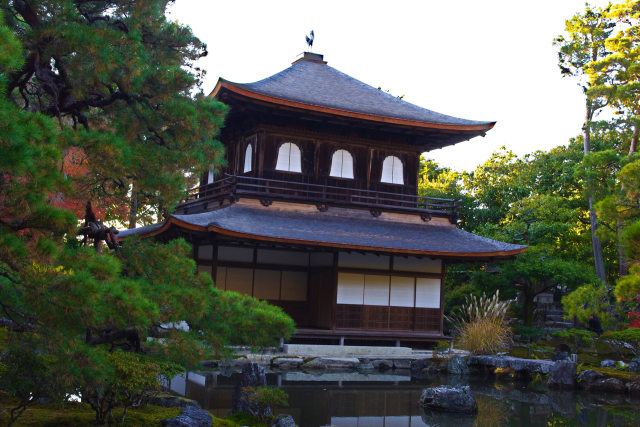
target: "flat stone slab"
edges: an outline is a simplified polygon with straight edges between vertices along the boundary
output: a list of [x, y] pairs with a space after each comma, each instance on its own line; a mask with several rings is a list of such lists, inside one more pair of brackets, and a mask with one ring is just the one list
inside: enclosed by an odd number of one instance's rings
[[365, 374], [357, 372], [327, 373], [286, 372], [283, 376], [283, 379], [287, 381], [324, 382], [336, 382], [340, 381], [347, 382], [360, 382], [364, 381], [369, 382], [407, 382], [411, 381], [411, 375], [383, 374], [377, 373]]
[[353, 369], [355, 370], [360, 363], [359, 359], [354, 357], [350, 358], [344, 357], [345, 358], [331, 357], [322, 357], [318, 358], [323, 362], [327, 369], [331, 370], [336, 369]]
[[279, 357], [271, 360], [272, 367], [277, 369], [284, 370], [295, 370], [301, 367], [304, 362], [302, 358], [293, 357], [295, 358], [285, 357]]
[[546, 360], [526, 359], [508, 356], [470, 356], [468, 362], [470, 366], [500, 367], [501, 368], [511, 368], [515, 371], [523, 371], [548, 374], [555, 363], [554, 361]]
[[397, 357], [412, 357], [412, 349], [409, 347], [392, 347], [370, 346], [349, 346], [327, 345], [288, 344], [284, 345], [284, 353], [290, 356], [317, 357], [367, 357], [374, 359]]

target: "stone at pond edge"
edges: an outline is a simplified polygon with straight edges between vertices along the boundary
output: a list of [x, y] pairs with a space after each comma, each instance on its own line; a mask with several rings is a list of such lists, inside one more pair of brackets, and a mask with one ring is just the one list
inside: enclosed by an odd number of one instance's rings
[[594, 382], [604, 378], [604, 376], [602, 373], [592, 370], [585, 370], [580, 372], [577, 378], [577, 382], [579, 387], [583, 389], [589, 390]]
[[303, 363], [303, 359], [299, 358], [292, 358], [278, 357], [280, 358], [275, 358], [271, 360], [271, 364], [273, 368], [275, 368], [286, 371], [298, 369]]
[[630, 395], [635, 396], [640, 396], [640, 382], [630, 382], [626, 384], [626, 386], [627, 390]]
[[418, 359], [411, 362], [410, 367], [411, 371], [413, 375], [421, 374], [422, 373], [427, 374], [431, 368], [433, 364], [432, 360], [426, 359]]
[[252, 362], [243, 366], [241, 376], [237, 384], [236, 385], [232, 399], [232, 404], [231, 413], [243, 412], [253, 416], [258, 415], [259, 410], [256, 405], [251, 403], [249, 396], [243, 391], [243, 387], [253, 387], [266, 386], [266, 376], [264, 367]]
[[410, 369], [412, 364], [412, 361], [408, 359], [394, 359], [393, 361], [393, 365], [394, 369]]
[[634, 358], [630, 361], [628, 369], [629, 369], [629, 372], [640, 372], [640, 357], [635, 357], [637, 358]]
[[194, 406], [199, 408], [200, 406], [196, 401], [187, 398], [166, 393], [160, 393], [150, 399], [149, 404], [162, 407], [179, 407]]
[[322, 359], [320, 358], [315, 358], [302, 364], [301, 369], [306, 370], [324, 370], [326, 369], [326, 365]]
[[295, 421], [291, 415], [285, 414], [281, 414], [276, 417], [276, 419], [272, 422], [271, 427], [296, 427], [296, 425]]
[[351, 358], [347, 357], [343, 358], [335, 357], [323, 357], [319, 359], [323, 362], [327, 369], [335, 371], [350, 371], [355, 370], [360, 363], [360, 360], [357, 358]]
[[620, 393], [624, 393], [627, 388], [625, 384], [620, 379], [610, 377], [605, 379], [598, 380], [591, 384], [590, 389], [592, 391], [598, 391]]
[[210, 427], [212, 424], [212, 416], [207, 412], [197, 407], [189, 405], [185, 407], [177, 417], [164, 420], [161, 424], [162, 427]]
[[606, 360], [601, 361], [600, 366], [602, 367], [611, 368], [615, 366], [615, 361], [613, 360], [608, 359]]
[[384, 371], [389, 370], [393, 368], [393, 363], [389, 360], [383, 359], [379, 359], [381, 360], [373, 360], [371, 363], [375, 369], [377, 369], [380, 371]]
[[455, 375], [463, 375], [468, 373], [469, 369], [467, 363], [465, 359], [461, 357], [456, 355], [451, 358], [447, 366], [447, 373]]
[[554, 365], [551, 368], [549, 372], [548, 386], [551, 388], [572, 389], [575, 387], [575, 378], [577, 366], [576, 362], [564, 361], [556, 361]]
[[469, 386], [459, 387], [439, 386], [424, 389], [420, 398], [419, 403], [423, 408], [437, 411], [463, 413], [466, 414], [474, 414], [478, 412], [478, 406]]

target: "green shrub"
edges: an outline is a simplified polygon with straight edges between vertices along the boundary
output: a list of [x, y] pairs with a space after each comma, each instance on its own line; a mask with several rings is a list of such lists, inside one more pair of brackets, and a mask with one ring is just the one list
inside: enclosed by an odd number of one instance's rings
[[241, 390], [248, 398], [250, 405], [256, 409], [255, 421], [260, 424], [271, 424], [269, 423], [274, 417], [271, 408], [275, 406], [288, 406], [288, 394], [283, 390], [276, 387], [261, 386], [259, 387], [245, 387]]
[[593, 284], [587, 284], [577, 288], [577, 289], [562, 298], [562, 304], [568, 318], [576, 317], [583, 323], [587, 324], [592, 316], [596, 317], [601, 321], [603, 328], [611, 328], [615, 323], [615, 319], [612, 315], [611, 308], [613, 306], [609, 291], [604, 284], [595, 285]]
[[520, 341], [524, 341], [531, 342], [537, 341], [543, 338], [545, 334], [545, 330], [534, 327], [523, 325], [517, 325], [513, 327], [514, 333], [520, 336]]
[[474, 354], [490, 354], [507, 350], [511, 343], [512, 332], [505, 321], [505, 316], [512, 301], [499, 301], [499, 290], [490, 298], [483, 294], [479, 299], [472, 295], [455, 315], [452, 319], [456, 341], [459, 347]]
[[115, 351], [104, 354], [108, 369], [102, 372], [96, 372], [91, 369], [85, 370], [80, 378], [82, 385], [80, 389], [82, 400], [90, 405], [95, 412], [97, 424], [103, 424], [111, 421], [112, 412], [114, 408], [123, 407], [123, 412], [120, 422], [124, 423], [129, 407], [144, 407], [153, 396], [162, 390], [161, 377], [170, 378], [183, 371], [183, 367], [164, 361], [160, 361], [138, 354], [120, 351]]
[[554, 337], [560, 338], [564, 340], [572, 341], [574, 345], [573, 347], [576, 351], [582, 347], [591, 347], [594, 345], [594, 341], [597, 337], [597, 334], [591, 331], [585, 329], [571, 328], [566, 330], [561, 330], [553, 332], [552, 335]]

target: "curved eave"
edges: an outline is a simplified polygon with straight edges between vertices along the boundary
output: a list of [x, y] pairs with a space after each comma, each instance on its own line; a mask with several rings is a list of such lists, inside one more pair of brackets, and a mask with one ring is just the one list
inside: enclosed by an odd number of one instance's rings
[[282, 243], [306, 246], [320, 246], [332, 248], [338, 248], [354, 250], [416, 255], [471, 259], [476, 258], [507, 258], [515, 256], [525, 251], [527, 247], [511, 250], [487, 252], [455, 252], [433, 251], [426, 251], [411, 249], [403, 249], [384, 247], [356, 245], [328, 242], [276, 237], [245, 233], [230, 230], [212, 225], [206, 226], [195, 225], [181, 220], [171, 216], [162, 226], [146, 233], [140, 233], [135, 235], [143, 237], [149, 237], [161, 234], [169, 229], [172, 225], [185, 229], [202, 233], [211, 232], [230, 237], [277, 243]]
[[478, 135], [482, 134], [493, 128], [496, 122], [491, 122], [487, 124], [471, 125], [449, 124], [419, 121], [399, 118], [382, 116], [311, 104], [271, 96], [251, 91], [220, 78], [214, 89], [209, 96], [216, 97], [223, 88], [231, 92], [248, 98], [281, 106], [290, 108], [299, 109], [348, 118], [357, 119], [422, 129], [443, 130], [451, 130], [464, 131]]

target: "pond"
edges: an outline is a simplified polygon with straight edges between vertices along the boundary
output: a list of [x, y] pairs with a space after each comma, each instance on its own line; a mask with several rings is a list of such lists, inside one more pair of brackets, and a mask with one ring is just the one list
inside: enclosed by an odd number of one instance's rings
[[[289, 407], [276, 409], [276, 413], [290, 413], [300, 427], [313, 427], [331, 425], [338, 427], [356, 427], [489, 426], [614, 426], [640, 426], [640, 400], [613, 394], [552, 391], [543, 386], [536, 388], [523, 381], [498, 379], [494, 376], [471, 376], [465, 377], [440, 375], [419, 379], [397, 373], [385, 374], [336, 373], [314, 374], [299, 372], [267, 373], [267, 384], [280, 387], [289, 394]], [[226, 376], [219, 372], [192, 372], [172, 379], [170, 389], [179, 394], [198, 401], [201, 406], [218, 417], [229, 415], [234, 387], [240, 376], [237, 372]], [[479, 413], [474, 417], [437, 413], [424, 413], [417, 403], [423, 388], [440, 384], [457, 385], [470, 385], [478, 403]]]

